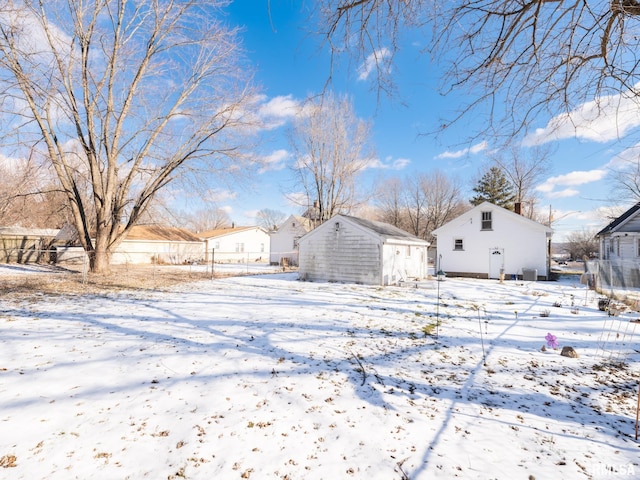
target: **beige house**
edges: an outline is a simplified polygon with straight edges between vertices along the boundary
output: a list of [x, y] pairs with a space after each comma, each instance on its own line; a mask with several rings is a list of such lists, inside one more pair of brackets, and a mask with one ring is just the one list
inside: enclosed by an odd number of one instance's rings
[[[111, 259], [112, 264], [182, 264], [204, 261], [204, 242], [197, 236], [188, 230], [157, 225], [135, 225], [130, 231], [125, 238], [113, 252]], [[74, 241], [72, 245], [57, 248], [57, 263], [82, 263], [85, 258], [85, 253], [82, 247], [74, 246], [78, 243]], [[66, 243], [71, 243], [69, 234], [66, 234]]]

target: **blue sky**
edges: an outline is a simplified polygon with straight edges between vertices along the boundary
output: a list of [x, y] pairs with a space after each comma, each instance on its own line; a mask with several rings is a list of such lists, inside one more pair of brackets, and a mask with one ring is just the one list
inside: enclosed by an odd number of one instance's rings
[[[487, 155], [492, 147], [492, 138], [478, 138], [469, 144], [469, 135], [483, 126], [464, 121], [447, 129], [446, 136], [423, 135], [436, 127], [441, 118], [450, 116], [464, 104], [464, 99], [454, 94], [443, 97], [437, 90], [441, 73], [420, 50], [420, 39], [417, 33], [413, 38], [408, 38], [392, 70], [398, 89], [395, 97], [379, 96], [362, 66], [345, 57], [335, 63], [331, 90], [352, 96], [358, 116], [372, 122], [372, 139], [377, 157], [374, 168], [368, 169], [363, 178], [364, 187], [380, 176], [405, 176], [439, 169], [447, 175], [458, 176], [466, 190], [465, 198], [471, 198], [471, 189], [481, 167], [489, 161]], [[279, 126], [268, 131], [255, 154], [269, 161], [244, 189], [220, 190], [218, 205], [226, 209], [235, 224], [255, 223], [255, 213], [263, 207], [288, 213], [299, 213], [299, 208], [289, 203], [285, 197], [291, 178], [287, 166], [291, 161], [289, 146], [284, 134], [291, 118], [291, 107], [309, 95], [320, 93], [325, 86], [330, 72], [330, 57], [320, 38], [311, 34], [314, 26], [309, 20], [309, 5], [291, 0], [239, 0], [230, 5], [228, 22], [244, 27], [243, 42], [249, 59], [256, 71], [255, 82], [262, 90], [262, 108]], [[541, 211], [553, 213], [556, 242], [573, 230], [603, 228], [607, 222], [602, 210], [611, 207], [611, 185], [606, 176], [620, 159], [634, 153], [620, 140], [640, 123], [637, 107], [633, 106], [615, 121], [605, 116], [590, 117], [593, 105], [586, 105], [575, 115], [589, 125], [576, 130], [565, 126], [561, 119], [541, 119], [537, 131], [525, 140], [525, 146], [544, 142], [552, 146], [551, 169], [545, 182], [538, 186]]]

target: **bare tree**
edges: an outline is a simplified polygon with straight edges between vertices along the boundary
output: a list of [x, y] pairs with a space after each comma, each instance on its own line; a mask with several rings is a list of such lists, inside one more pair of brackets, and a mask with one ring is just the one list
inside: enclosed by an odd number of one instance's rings
[[366, 160], [369, 137], [369, 124], [356, 116], [351, 101], [346, 97], [328, 93], [321, 97], [310, 100], [301, 111], [290, 134], [290, 139], [295, 161], [292, 168], [297, 188], [301, 188], [303, 192], [303, 207], [309, 208], [313, 205], [315, 220], [322, 222], [339, 213], [349, 213], [359, 202], [356, 181], [359, 175], [367, 166]]
[[438, 169], [432, 172], [416, 176], [408, 176], [403, 180], [396, 178], [391, 178], [379, 185], [377, 194], [379, 215], [380, 220], [392, 224], [428, 241], [433, 241], [431, 232], [465, 211], [468, 208], [462, 197], [459, 181], [448, 177]]
[[66, 196], [83, 247], [88, 252], [92, 271], [105, 272], [109, 270], [110, 253], [151, 205], [157, 193], [179, 176], [199, 171], [224, 173], [237, 150], [238, 143], [233, 138], [252, 97], [239, 65], [241, 57], [235, 31], [223, 26], [216, 16], [224, 1], [211, 1], [204, 7], [201, 1], [99, 0], [88, 4], [79, 0], [9, 0], [0, 7], [0, 88], [4, 93], [3, 118], [14, 127], [12, 145], [33, 149], [54, 167], [61, 189]]
[[422, 237], [426, 228], [427, 222], [426, 218], [428, 205], [427, 204], [427, 198], [425, 190], [426, 174], [414, 176], [408, 176], [405, 181], [405, 194], [404, 198], [405, 208], [405, 214], [407, 223], [408, 231], [418, 237]]
[[599, 243], [595, 236], [596, 231], [583, 229], [579, 231], [575, 231], [569, 234], [566, 239], [566, 246], [567, 252], [573, 259], [593, 258], [591, 257], [599, 252]]
[[380, 221], [390, 224], [403, 229], [407, 229], [406, 223], [405, 206], [404, 198], [405, 196], [405, 187], [402, 180], [397, 177], [390, 177], [381, 182], [376, 188], [376, 204], [379, 213], [378, 217]]
[[[609, 178], [613, 198], [618, 201], [623, 202], [629, 202], [636, 203], [640, 201], [640, 158], [637, 158], [621, 161], [617, 169], [612, 172]], [[613, 218], [617, 216], [615, 214]]]
[[272, 209], [266, 208], [259, 211], [256, 216], [257, 224], [265, 229], [270, 230], [279, 227], [282, 222], [287, 218], [286, 214], [280, 211]]
[[416, 0], [322, 0], [320, 9], [324, 20], [322, 31], [336, 53], [348, 51], [362, 62], [385, 51], [385, 62], [372, 62], [377, 68], [379, 85], [387, 91], [392, 71], [386, 66], [400, 47], [399, 39], [407, 30], [418, 29], [433, 41], [426, 49], [449, 65], [448, 76], [444, 80], [445, 89], [476, 87], [471, 104], [460, 111], [473, 115], [473, 106], [488, 105], [487, 128], [494, 128], [494, 135], [501, 133], [509, 137], [527, 130], [534, 119], [544, 113], [554, 116], [563, 111], [567, 113], [566, 121], [570, 126], [572, 119], [570, 113], [578, 105], [590, 100], [597, 116], [599, 109], [615, 107], [621, 101], [638, 102], [637, 88], [640, 78], [638, 55], [640, 48], [640, 37], [637, 33], [637, 21], [640, 14], [640, 4], [635, 0], [614, 0], [603, 2], [540, 0], [524, 0], [516, 2], [509, 0], [461, 0], [456, 2]]
[[499, 167], [509, 180], [513, 187], [514, 201], [522, 206], [521, 213], [531, 220], [537, 216], [536, 206], [538, 198], [535, 189], [536, 184], [540, 182], [549, 169], [549, 149], [545, 146], [536, 146], [527, 150], [512, 146], [508, 149], [498, 151], [492, 155], [493, 162]]
[[185, 228], [190, 230], [196, 233], [229, 227], [232, 223], [228, 213], [224, 210], [214, 206], [184, 213], [174, 217], [181, 218], [179, 222], [173, 222], [174, 226]]
[[462, 190], [458, 179], [450, 178], [439, 170], [435, 170], [422, 179], [422, 188], [424, 189], [427, 205], [426, 222], [427, 222], [424, 234], [422, 238], [431, 242], [434, 240], [432, 232], [461, 214], [469, 208], [462, 198]]
[[65, 196], [58, 186], [54, 175], [47, 165], [38, 164], [30, 159], [12, 159], [0, 157], [0, 202], [0, 225], [13, 226], [20, 226], [30, 228], [59, 228], [70, 221], [70, 212]]

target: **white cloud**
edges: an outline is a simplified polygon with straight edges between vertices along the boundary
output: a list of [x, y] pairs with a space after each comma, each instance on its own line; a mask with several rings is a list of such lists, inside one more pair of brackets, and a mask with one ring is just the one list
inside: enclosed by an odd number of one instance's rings
[[287, 150], [283, 149], [279, 149], [274, 151], [270, 154], [265, 156], [259, 157], [258, 161], [262, 166], [259, 171], [259, 173], [264, 173], [268, 171], [275, 171], [282, 170], [286, 165], [286, 161], [291, 158], [291, 154]]
[[564, 198], [573, 197], [578, 195], [579, 191], [575, 189], [569, 188], [563, 190], [554, 192], [553, 191], [548, 193], [547, 197], [551, 199]]
[[258, 111], [260, 122], [266, 129], [271, 130], [282, 126], [292, 119], [301, 114], [303, 110], [299, 101], [294, 99], [292, 95], [280, 96], [274, 97], [268, 100], [265, 95], [260, 95], [256, 97], [256, 103], [259, 104]]
[[285, 199], [288, 204], [292, 206], [296, 206], [297, 207], [305, 205], [307, 202], [307, 195], [303, 192], [293, 192], [285, 195]]
[[449, 158], [454, 159], [463, 157], [470, 154], [476, 154], [480, 153], [488, 148], [488, 144], [486, 141], [482, 141], [482, 142], [467, 148], [455, 151], [447, 151], [436, 156], [435, 159], [442, 159]]
[[536, 187], [536, 190], [544, 193], [549, 198], [564, 198], [578, 195], [579, 191], [574, 188], [564, 188], [560, 190], [556, 190], [557, 187], [573, 187], [598, 181], [602, 179], [607, 175], [607, 171], [603, 169], [595, 169], [588, 171], [574, 171], [566, 174], [548, 178], [544, 183]]
[[383, 48], [370, 53], [363, 63], [358, 69], [358, 80], [363, 81], [367, 80], [371, 73], [376, 69], [388, 70], [389, 66], [389, 60], [391, 53], [387, 48]]
[[529, 146], [538, 145], [568, 138], [576, 138], [603, 143], [624, 137], [630, 130], [640, 126], [640, 111], [636, 98], [628, 94], [607, 96], [583, 104], [571, 112], [559, 115], [551, 119], [544, 128], [537, 129], [523, 140], [523, 146]]
[[[218, 203], [223, 201], [232, 200], [237, 197], [237, 193], [232, 191], [221, 189], [214, 189], [208, 191], [206, 195], [206, 200], [213, 203]], [[222, 207], [223, 210], [231, 207]]]
[[623, 170], [628, 168], [637, 164], [640, 157], [640, 143], [626, 149], [619, 153], [606, 164], [603, 168], [612, 169]]
[[377, 158], [371, 158], [365, 161], [366, 165], [365, 168], [368, 169], [395, 170], [402, 170], [411, 164], [411, 160], [404, 158], [392, 159], [392, 157], [387, 157], [384, 161]]

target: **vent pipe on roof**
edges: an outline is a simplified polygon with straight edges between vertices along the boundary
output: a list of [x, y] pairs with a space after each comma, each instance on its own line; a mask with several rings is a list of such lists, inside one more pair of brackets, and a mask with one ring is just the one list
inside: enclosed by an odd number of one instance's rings
[[514, 207], [514, 212], [519, 215], [523, 214], [522, 213], [522, 207], [521, 202], [515, 202]]

